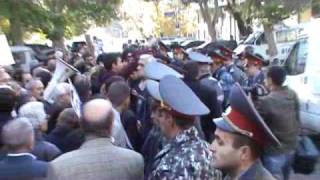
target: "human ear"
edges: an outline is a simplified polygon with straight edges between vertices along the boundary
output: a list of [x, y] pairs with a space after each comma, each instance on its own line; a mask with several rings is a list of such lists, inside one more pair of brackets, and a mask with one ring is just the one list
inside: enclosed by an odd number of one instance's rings
[[240, 159], [241, 161], [245, 161], [249, 159], [250, 157], [251, 151], [249, 146], [243, 146], [241, 147], [240, 148]]

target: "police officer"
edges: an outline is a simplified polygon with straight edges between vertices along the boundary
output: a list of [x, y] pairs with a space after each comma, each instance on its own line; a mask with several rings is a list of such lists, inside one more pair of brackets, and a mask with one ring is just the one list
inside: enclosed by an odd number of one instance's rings
[[171, 46], [173, 54], [173, 62], [172, 62], [173, 64], [181, 67], [186, 63], [188, 55], [185, 51], [182, 46], [178, 44], [175, 44]]
[[212, 74], [210, 65], [212, 64], [212, 60], [207, 56], [197, 52], [190, 52], [188, 56], [191, 61], [194, 61], [198, 63], [199, 65], [199, 79], [201, 83], [202, 84], [216, 91], [217, 95], [218, 101], [222, 102], [224, 98], [223, 90], [220, 83], [218, 81]]
[[264, 60], [260, 55], [256, 54], [254, 54], [246, 53], [246, 54], [245, 58], [247, 63], [246, 68], [246, 69], [248, 76], [248, 87], [250, 88], [254, 88], [257, 84], [264, 85], [265, 76], [261, 68], [264, 64]]
[[221, 53], [222, 53], [225, 58], [224, 64], [226, 68], [227, 72], [229, 72], [232, 76], [235, 82], [237, 82], [242, 86], [246, 86], [247, 82], [247, 77], [245, 73], [235, 64], [234, 65], [233, 56], [233, 51], [223, 46], [222, 45], [219, 49]]
[[209, 109], [205, 106], [186, 84], [180, 79], [170, 75], [160, 79], [159, 89], [162, 100], [160, 104], [161, 108], [158, 120], [159, 120], [159, 125], [162, 132], [170, 141], [157, 155], [155, 159], [154, 168], [148, 179], [221, 179], [221, 173], [212, 166], [213, 159], [212, 154], [209, 150], [208, 145], [205, 141], [201, 140], [195, 127], [194, 126], [194, 121], [195, 117], [209, 113]]
[[145, 166], [144, 171], [145, 172], [144, 176], [146, 180], [152, 171], [152, 166], [154, 162], [154, 159], [157, 154], [163, 147], [167, 142], [166, 138], [164, 136], [161, 131], [159, 126], [159, 122], [158, 117], [159, 119], [160, 106], [161, 98], [159, 92], [159, 84], [157, 81], [151, 80], [147, 80], [146, 83], [146, 87], [147, 91], [151, 96], [152, 101], [151, 102], [151, 117], [153, 124], [152, 128], [148, 134], [142, 147], [141, 151], [142, 155], [143, 153]]
[[264, 61], [263, 57], [258, 54], [256, 54], [246, 53], [244, 58], [246, 63], [246, 70], [248, 77], [247, 87], [243, 87], [245, 91], [250, 94], [252, 98], [254, 101], [260, 96], [264, 96], [268, 94], [268, 91], [266, 87], [264, 82], [265, 80], [265, 74], [262, 69], [262, 67], [267, 65], [269, 64], [265, 61]]
[[184, 64], [188, 61], [188, 55], [185, 51], [181, 45], [177, 44], [173, 44], [171, 47], [173, 55], [173, 57], [172, 62], [168, 65], [180, 73], [182, 73], [184, 72], [183, 69]]
[[[159, 81], [164, 77], [168, 75], [171, 75], [181, 79], [182, 77], [183, 79], [183, 75], [178, 72], [172, 68], [167, 65], [157, 61], [153, 61], [145, 65], [144, 71], [145, 77], [152, 80]], [[202, 129], [199, 119], [198, 117], [195, 121], [195, 127], [196, 127], [201, 138], [204, 138], [203, 130]], [[154, 93], [148, 92], [151, 94], [151, 95], [156, 93]]]
[[[220, 84], [211, 74], [210, 64], [212, 64], [212, 60], [207, 56], [197, 52], [190, 52], [189, 57], [191, 64], [191, 68], [189, 63], [187, 68], [186, 73], [192, 74], [190, 71], [190, 69], [198, 67], [198, 82], [191, 83], [187, 83], [192, 90], [196, 93], [200, 99], [210, 110], [210, 114], [201, 117], [202, 128], [205, 134], [207, 142], [211, 142], [215, 126], [213, 122], [212, 124], [212, 119], [215, 118], [220, 117], [222, 112], [222, 104], [224, 96], [222, 88]], [[194, 63], [198, 65], [192, 65]], [[186, 74], [185, 77], [189, 75]]]
[[158, 42], [160, 54], [164, 56], [168, 56], [168, 54], [167, 54], [170, 50], [170, 48], [161, 41]]
[[279, 140], [274, 135], [261, 117], [257, 112], [253, 105], [252, 101], [248, 98], [240, 86], [237, 83], [232, 89], [230, 95], [230, 108], [227, 113], [220, 118], [213, 121], [217, 124], [217, 129], [215, 133], [215, 139], [211, 144], [210, 148], [214, 154], [214, 167], [224, 171], [227, 175], [225, 179], [230, 180], [230, 179], [245, 180], [272, 180], [274, 179], [270, 173], [264, 168], [260, 160], [263, 150], [268, 146], [274, 144], [279, 146]]
[[235, 63], [244, 73], [245, 71], [245, 67], [247, 63], [246, 59], [245, 58], [245, 57], [247, 53], [254, 54], [254, 47], [250, 46], [246, 46], [248, 47], [245, 47], [244, 51], [243, 51], [239, 54], [237, 55], [237, 59], [236, 59]]
[[224, 110], [225, 109], [229, 103], [229, 94], [232, 87], [235, 83], [235, 81], [230, 73], [229, 73], [224, 65], [224, 61], [228, 60], [227, 59], [226, 57], [222, 55], [219, 51], [210, 51], [208, 55], [210, 56], [213, 61], [211, 68], [211, 70], [213, 73], [213, 77], [215, 77], [219, 82], [222, 88], [224, 96], [224, 98], [222, 102], [222, 106]]

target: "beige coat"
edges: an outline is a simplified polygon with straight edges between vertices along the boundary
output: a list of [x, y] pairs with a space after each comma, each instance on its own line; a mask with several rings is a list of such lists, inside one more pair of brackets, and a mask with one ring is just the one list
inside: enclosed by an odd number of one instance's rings
[[62, 155], [53, 161], [51, 163], [51, 168], [49, 168], [49, 172], [48, 177], [49, 180], [138, 180], [143, 179], [144, 166], [143, 159], [141, 155], [133, 151], [115, 146], [111, 142], [109, 138], [99, 138], [87, 141], [79, 149]]

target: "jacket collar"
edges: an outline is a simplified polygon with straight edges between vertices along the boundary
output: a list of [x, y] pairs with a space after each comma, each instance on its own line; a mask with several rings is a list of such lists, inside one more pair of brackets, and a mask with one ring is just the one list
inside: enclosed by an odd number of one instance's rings
[[239, 180], [243, 180], [250, 179], [254, 177], [258, 177], [256, 176], [259, 175], [263, 170], [264, 172], [264, 168], [260, 159], [257, 159], [255, 163], [250, 166], [248, 170], [244, 172], [240, 175]]
[[196, 139], [197, 139], [198, 135], [198, 133], [195, 127], [191, 127], [191, 128], [184, 130], [177, 135], [172, 141], [173, 144], [183, 144], [185, 142], [190, 141]]
[[111, 138], [95, 137], [90, 136], [88, 137], [87, 138], [87, 139], [80, 148], [80, 149], [95, 148], [108, 146], [112, 145], [112, 143]]

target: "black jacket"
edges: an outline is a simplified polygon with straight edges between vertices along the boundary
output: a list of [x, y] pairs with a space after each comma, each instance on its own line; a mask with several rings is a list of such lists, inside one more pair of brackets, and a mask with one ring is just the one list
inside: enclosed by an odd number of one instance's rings
[[51, 131], [46, 137], [46, 140], [56, 145], [63, 153], [78, 149], [81, 146], [85, 139], [85, 136], [82, 130], [78, 129], [73, 129], [68, 127], [60, 126], [56, 126], [56, 128]]
[[41, 135], [35, 135], [37, 136], [36, 139], [33, 149], [31, 153], [36, 156], [38, 160], [46, 161], [47, 162], [51, 161], [57, 157], [61, 154], [61, 152], [59, 148], [53, 144], [44, 140]]
[[201, 116], [201, 124], [206, 140], [208, 141], [212, 140], [212, 136], [214, 133], [216, 127], [212, 120], [213, 118], [217, 118], [221, 116], [221, 108], [217, 99], [217, 92], [213, 89], [211, 89], [201, 84], [200, 81], [196, 80], [185, 79], [185, 83], [190, 87], [203, 103], [209, 108], [210, 112], [208, 115]]
[[[2, 134], [2, 128], [8, 121], [13, 119], [11, 115], [11, 113], [4, 112], [0, 112], [0, 134]], [[0, 137], [0, 149], [2, 148], [2, 144], [1, 139]]]
[[41, 179], [46, 177], [47, 175], [48, 163], [34, 159], [32, 156], [27, 155], [23, 155], [21, 156], [17, 156], [15, 157], [11, 156], [7, 156], [1, 161], [0, 162], [0, 179], [3, 180], [26, 180]]

